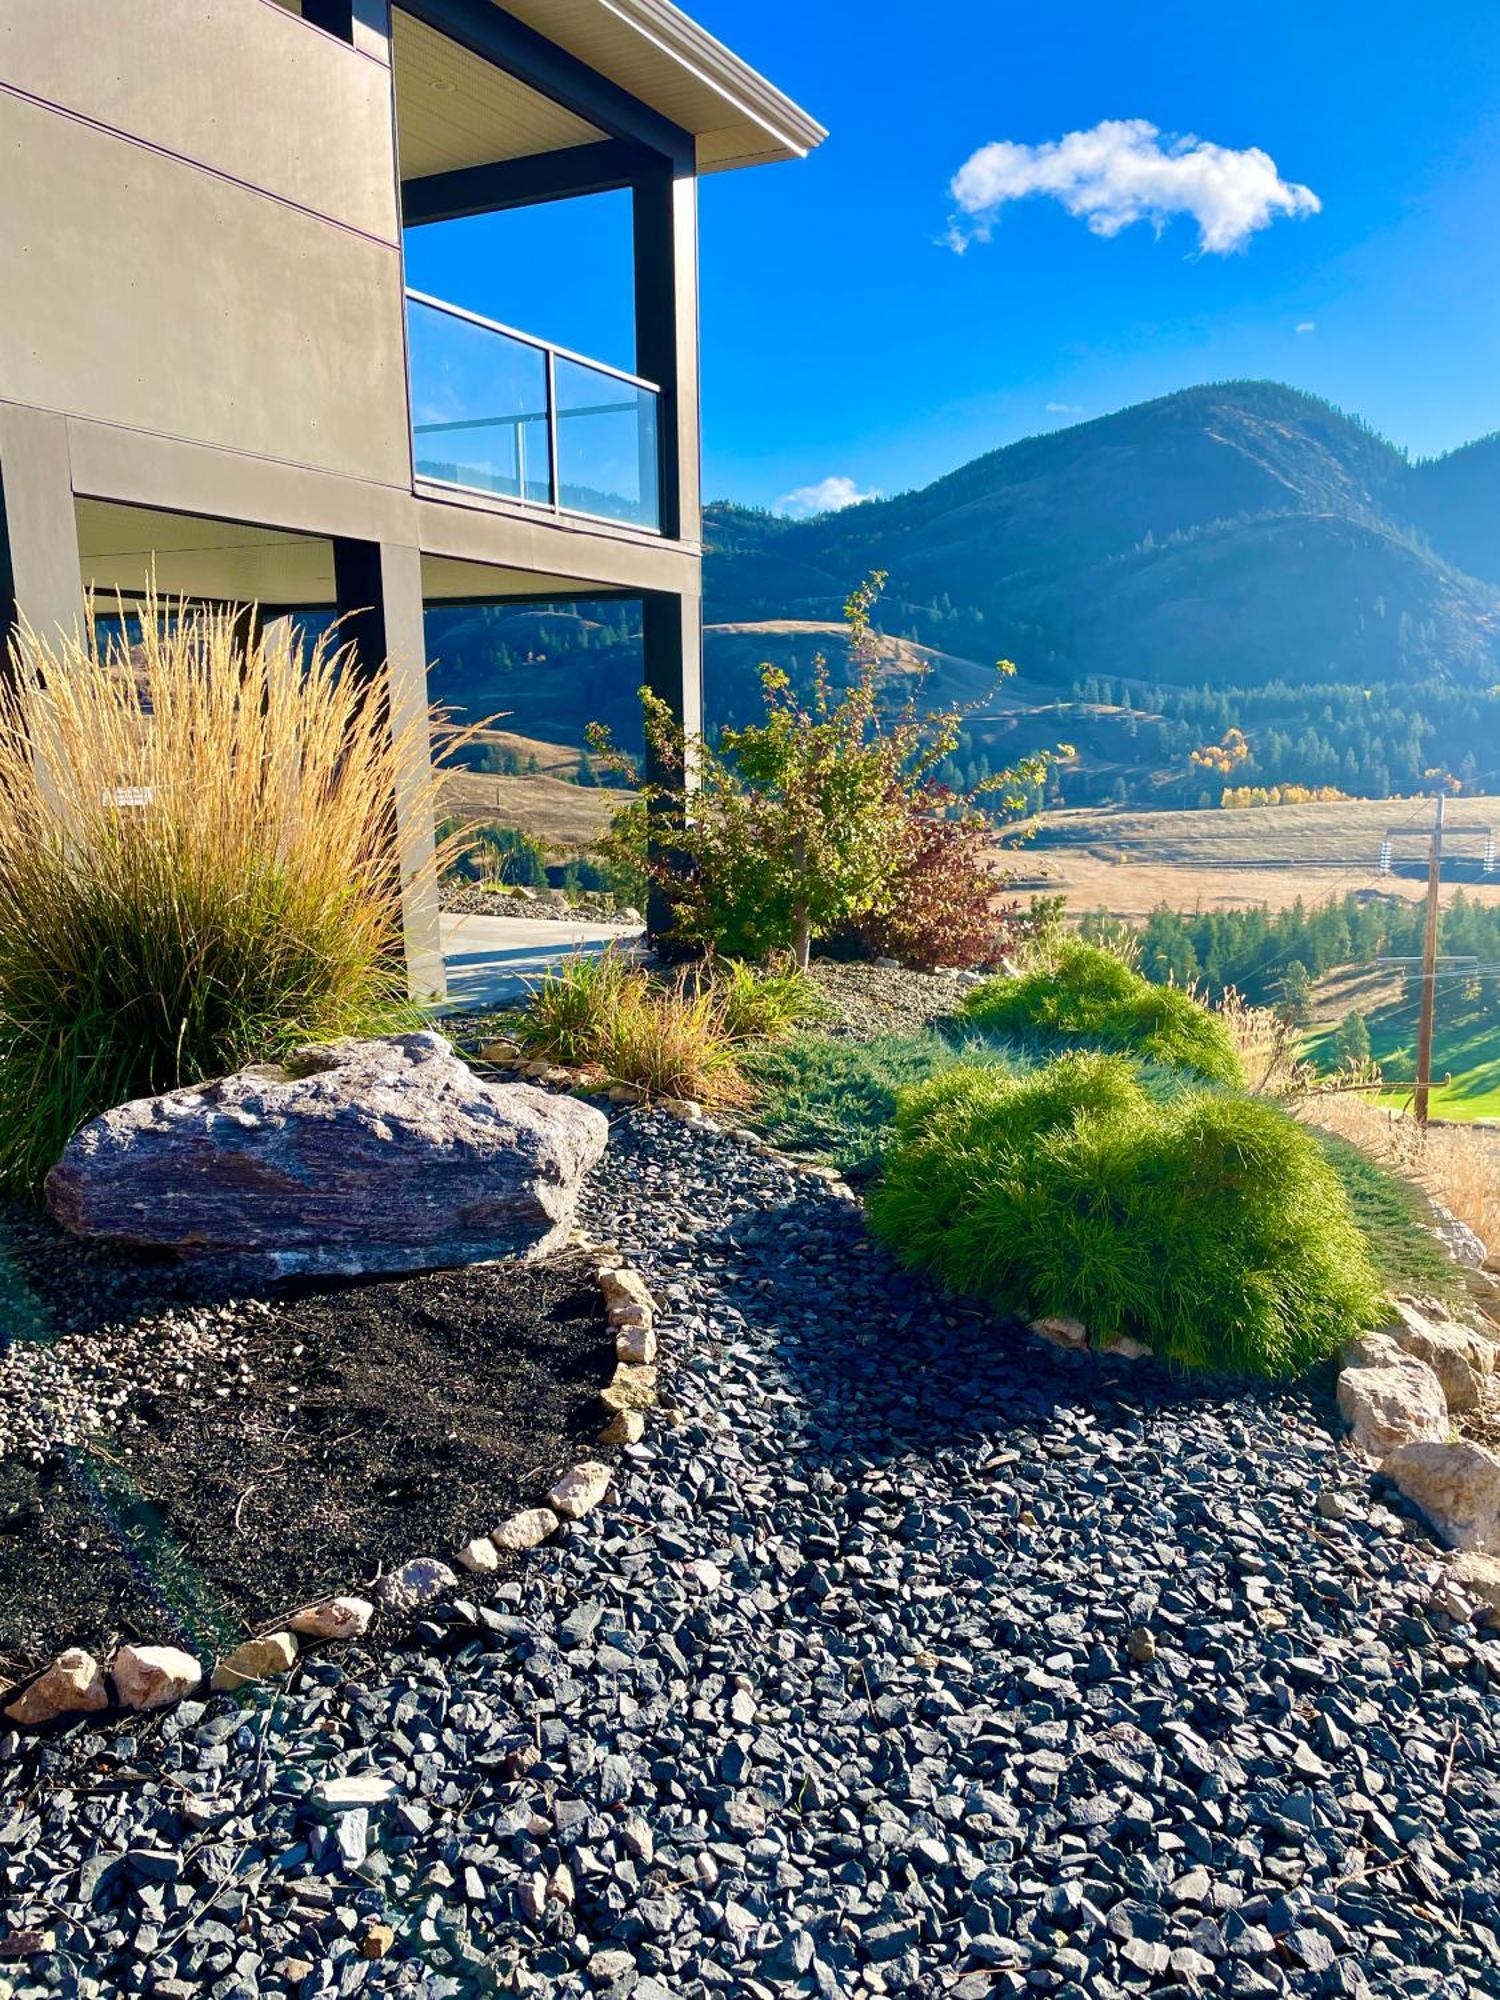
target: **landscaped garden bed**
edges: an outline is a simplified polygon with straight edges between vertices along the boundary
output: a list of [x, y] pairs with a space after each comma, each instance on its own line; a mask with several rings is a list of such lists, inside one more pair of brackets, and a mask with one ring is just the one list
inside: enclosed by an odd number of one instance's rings
[[[337, 1036], [337, 1006], [307, 1053], [286, 991], [257, 1026], [268, 1059], [231, 1076], [211, 1018], [179, 1087], [120, 1109], [103, 1096], [47, 1186], [75, 1228], [177, 1249], [180, 1262], [63, 1240], [46, 1220], [13, 1214], [8, 1303], [19, 1338], [0, 1365], [0, 1451], [15, 1500], [0, 1561], [27, 1667], [72, 1635], [101, 1652], [55, 1668], [85, 1719], [48, 1728], [25, 1687], [0, 1738], [9, 1957], [21, 1998], [387, 1992], [704, 2000], [722, 1992], [840, 1997], [1228, 1993], [1487, 1992], [1500, 1974], [1495, 1620], [1500, 1614], [1500, 1458], [1459, 1435], [1493, 1408], [1494, 1350], [1412, 1184], [1299, 1124], [1245, 1048], [1246, 1019], [1149, 988], [1120, 957], [1029, 934], [993, 908], [968, 823], [869, 742], [863, 691], [798, 714], [768, 681], [768, 727], [737, 739], [765, 794], [712, 764], [687, 917], [727, 928], [695, 963], [648, 967], [614, 954], [546, 980], [524, 1010], [456, 1025], [472, 1067], [432, 1034]], [[931, 969], [732, 957], [735, 926], [793, 953], [840, 929]], [[112, 1644], [130, 1633], [198, 1648], [186, 1662]], [[671, 1406], [649, 1432], [662, 1336]], [[253, 1672], [210, 1659], [251, 1633]], [[145, 1683], [153, 1712], [106, 1716]], [[559, 1253], [570, 1226], [606, 1249]], [[936, 970], [951, 935], [966, 969]]]
[[[189, 1353], [170, 1322], [153, 1330], [148, 1371], [126, 1378], [127, 1397], [109, 1429], [41, 1460], [10, 1456], [0, 1463], [0, 1647], [13, 1678], [74, 1643], [97, 1652], [119, 1637], [180, 1645], [209, 1658], [326, 1594], [369, 1590], [382, 1575], [421, 1553], [451, 1561], [456, 1549], [538, 1499], [564, 1467], [592, 1453], [607, 1414], [597, 1397], [615, 1372], [614, 1342], [592, 1266], [567, 1255], [544, 1265], [503, 1264], [369, 1281], [308, 1285], [210, 1310], [211, 1346]], [[102, 1380], [109, 1380], [109, 1334], [94, 1340]]]

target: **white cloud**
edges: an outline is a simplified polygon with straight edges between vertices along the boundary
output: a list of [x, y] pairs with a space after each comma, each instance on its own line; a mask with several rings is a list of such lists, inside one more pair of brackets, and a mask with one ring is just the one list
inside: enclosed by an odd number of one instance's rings
[[830, 475], [819, 481], [795, 489], [777, 501], [774, 511], [800, 519], [837, 511], [862, 502], [880, 497], [877, 489], [861, 490], [853, 479], [845, 475]]
[[1294, 330], [1298, 336], [1313, 334], [1316, 330], [1317, 324], [1314, 320], [1305, 320], [1297, 323]]
[[1059, 401], [1048, 401], [1045, 405], [1045, 410], [1048, 415], [1071, 416], [1079, 416], [1084, 414], [1083, 406], [1077, 404]]
[[1070, 214], [1084, 219], [1092, 233], [1111, 238], [1136, 222], [1147, 221], [1160, 233], [1173, 215], [1190, 215], [1198, 225], [1201, 251], [1224, 255], [1244, 247], [1251, 235], [1279, 217], [1318, 214], [1322, 203], [1310, 188], [1283, 180], [1273, 159], [1260, 148], [1230, 149], [1190, 135], [1164, 135], [1147, 120], [1111, 120], [1036, 146], [1001, 140], [981, 146], [960, 166], [949, 187], [957, 208], [947, 239], [957, 252], [989, 238], [1004, 204], [1036, 193], [1056, 199]]

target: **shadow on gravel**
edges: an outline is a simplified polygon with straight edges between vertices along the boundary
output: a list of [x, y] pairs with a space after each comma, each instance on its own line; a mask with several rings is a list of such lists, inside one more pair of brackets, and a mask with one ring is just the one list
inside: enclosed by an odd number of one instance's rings
[[800, 1190], [784, 1206], [743, 1217], [714, 1240], [726, 1263], [719, 1279], [726, 1302], [769, 1335], [800, 1412], [796, 1450], [800, 1470], [856, 1455], [867, 1466], [914, 1454], [932, 1457], [975, 1442], [1034, 1444], [1038, 1433], [1100, 1428], [1137, 1438], [1154, 1414], [1241, 1410], [1260, 1424], [1280, 1408], [1339, 1436], [1331, 1367], [1295, 1386], [1270, 1385], [1224, 1375], [1184, 1375], [1158, 1363], [1052, 1349], [1017, 1320], [947, 1296], [906, 1270], [868, 1236], [860, 1205]]

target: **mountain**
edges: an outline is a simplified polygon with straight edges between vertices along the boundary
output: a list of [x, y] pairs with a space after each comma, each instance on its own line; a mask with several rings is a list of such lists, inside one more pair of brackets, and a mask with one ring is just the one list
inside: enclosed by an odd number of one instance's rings
[[[721, 502], [706, 510], [705, 695], [711, 727], [759, 712], [758, 664], [772, 660], [804, 685], [820, 652], [838, 679], [848, 670], [839, 616], [849, 591], [872, 570], [884, 570], [881, 677], [895, 705], [924, 673], [925, 700], [973, 709], [949, 778], [968, 784], [1027, 751], [1067, 741], [1080, 752], [1062, 781], [1070, 804], [1125, 800], [1178, 807], [1217, 802], [1223, 784], [1328, 786], [1367, 797], [1417, 790], [1434, 767], [1454, 772], [1466, 790], [1500, 790], [1500, 435], [1418, 464], [1332, 405], [1272, 382], [1205, 385], [992, 451], [921, 489], [801, 522]], [[639, 741], [639, 618], [634, 606], [622, 603], [433, 610], [428, 620], [436, 696], [474, 714], [506, 709], [524, 735], [576, 747], [587, 719], [607, 720], [623, 743]], [[1233, 726], [1248, 733], [1252, 753], [1230, 779], [1206, 773], [1191, 755]], [[1018, 663], [1018, 677], [999, 682], [993, 664], [1002, 655]]]
[[1030, 678], [1064, 688], [1091, 674], [1173, 684], [1253, 687], [1271, 680], [1397, 682], [1437, 675], [1474, 686], [1500, 679], [1500, 444], [1492, 439], [1419, 467], [1367, 428], [1321, 401], [1274, 383], [1243, 382], [1198, 387], [988, 453], [922, 489], [796, 524], [723, 504], [709, 510], [706, 596], [712, 621], [832, 618], [849, 587], [874, 568], [890, 573], [882, 619], [905, 636], [975, 658], [1011, 655]]

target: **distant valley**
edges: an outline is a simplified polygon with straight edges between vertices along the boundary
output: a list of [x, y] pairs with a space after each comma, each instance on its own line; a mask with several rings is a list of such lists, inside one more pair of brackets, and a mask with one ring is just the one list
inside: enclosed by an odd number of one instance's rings
[[[801, 523], [719, 502], [706, 517], [706, 698], [711, 726], [755, 712], [758, 662], [772, 659], [804, 680], [820, 650], [841, 670], [840, 608], [850, 588], [873, 569], [885, 570], [883, 675], [897, 699], [925, 663], [928, 699], [976, 706], [951, 776], [963, 783], [1026, 749], [1068, 740], [1080, 753], [1061, 781], [1068, 803], [1215, 804], [1223, 784], [1327, 786], [1367, 797], [1416, 789], [1432, 768], [1451, 773], [1466, 791], [1500, 790], [1500, 439], [1419, 464], [1331, 406], [1275, 383], [1202, 386], [991, 452], [920, 490]], [[429, 623], [441, 697], [467, 707], [508, 709], [529, 736], [576, 744], [582, 720], [596, 715], [630, 734], [638, 666], [633, 606], [434, 612]], [[1243, 728], [1251, 755], [1229, 778], [1192, 764], [1192, 750]], [[1018, 663], [1018, 678], [999, 683], [992, 662], [1003, 655]]]

